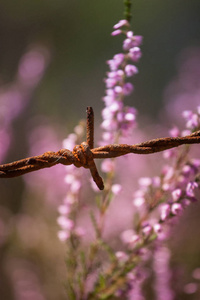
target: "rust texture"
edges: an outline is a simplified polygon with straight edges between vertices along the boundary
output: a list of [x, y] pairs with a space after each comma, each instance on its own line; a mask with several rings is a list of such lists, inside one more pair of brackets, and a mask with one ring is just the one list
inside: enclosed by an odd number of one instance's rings
[[86, 139], [88, 144], [91, 150], [92, 149], [94, 148], [94, 115], [93, 108], [91, 107], [87, 107], [86, 114], [87, 112], [87, 125], [86, 129], [87, 127], [86, 135], [87, 133]]
[[94, 181], [100, 190], [104, 189], [103, 181], [97, 170], [94, 159], [101, 159], [119, 157], [130, 153], [139, 154], [149, 154], [159, 152], [185, 144], [200, 144], [200, 131], [197, 131], [188, 136], [171, 138], [172, 137], [154, 139], [138, 144], [133, 145], [121, 144], [114, 144], [103, 146], [104, 147], [93, 148], [94, 142], [94, 116], [92, 108], [88, 106], [87, 111], [87, 142], [84, 142], [80, 145], [76, 145], [72, 151], [66, 149], [62, 149], [57, 152], [48, 151], [41, 155], [27, 158], [10, 163], [0, 165], [0, 178], [9, 178], [23, 175], [30, 172], [44, 168], [48, 168], [58, 164], [69, 165], [73, 164], [77, 167], [81, 167], [88, 168], [90, 171]]

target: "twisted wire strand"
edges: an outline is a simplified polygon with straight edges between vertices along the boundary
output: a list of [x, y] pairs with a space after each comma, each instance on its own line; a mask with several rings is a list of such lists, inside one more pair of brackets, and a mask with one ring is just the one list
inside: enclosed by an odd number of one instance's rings
[[171, 137], [154, 139], [138, 144], [133, 145], [121, 144], [112, 144], [96, 148], [93, 148], [94, 140], [94, 114], [92, 108], [88, 106], [87, 111], [87, 141], [75, 146], [73, 151], [66, 149], [62, 149], [56, 152], [48, 151], [41, 155], [30, 157], [6, 164], [0, 165], [0, 178], [8, 178], [20, 176], [40, 169], [52, 167], [57, 164], [70, 165], [72, 164], [79, 168], [80, 167], [88, 168], [89, 169], [94, 180], [100, 190], [104, 189], [103, 181], [97, 170], [94, 159], [100, 159], [113, 158], [132, 153], [135, 154], [150, 154], [159, 152], [186, 144], [200, 144], [200, 130], [195, 132], [190, 135], [183, 137]]

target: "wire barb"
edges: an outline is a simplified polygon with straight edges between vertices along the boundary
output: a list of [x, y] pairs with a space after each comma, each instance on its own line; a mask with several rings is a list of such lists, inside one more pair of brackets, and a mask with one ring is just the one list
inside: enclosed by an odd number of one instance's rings
[[154, 139], [138, 144], [133, 145], [121, 144], [112, 144], [96, 148], [93, 148], [94, 142], [94, 115], [92, 107], [87, 107], [87, 141], [75, 146], [73, 151], [66, 149], [62, 149], [57, 152], [48, 151], [41, 155], [27, 158], [7, 164], [0, 165], [0, 178], [8, 178], [15, 177], [44, 168], [48, 168], [58, 164], [69, 165], [73, 164], [77, 167], [81, 167], [88, 168], [94, 181], [100, 190], [104, 189], [103, 181], [97, 170], [94, 159], [101, 159], [119, 157], [130, 153], [139, 154], [148, 154], [155, 153], [176, 147], [185, 144], [200, 144], [200, 130], [195, 132], [190, 135], [183, 137], [171, 137]]

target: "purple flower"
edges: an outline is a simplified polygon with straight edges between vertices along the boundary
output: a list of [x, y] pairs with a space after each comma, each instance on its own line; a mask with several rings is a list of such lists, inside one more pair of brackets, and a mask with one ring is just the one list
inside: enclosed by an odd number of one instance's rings
[[125, 96], [126, 94], [126, 96], [131, 94], [133, 90], [134, 89], [133, 84], [132, 84], [128, 82], [124, 84], [123, 92]]
[[61, 231], [58, 231], [58, 237], [61, 242], [66, 242], [67, 240], [70, 236], [69, 232], [63, 230], [59, 230]]
[[152, 230], [152, 227], [149, 225], [147, 225], [142, 229], [142, 233], [143, 232], [145, 236], [149, 236]]
[[181, 204], [179, 203], [174, 203], [173, 205], [172, 203], [171, 210], [172, 214], [176, 215], [181, 213], [183, 210], [183, 208]]
[[169, 132], [171, 136], [172, 137], [176, 137], [180, 136], [180, 129], [179, 131], [178, 126], [177, 128], [176, 126], [172, 128]]
[[140, 59], [142, 55], [141, 51], [139, 47], [134, 47], [130, 49], [129, 48], [129, 52], [128, 55], [130, 59], [134, 62], [136, 62]]
[[172, 192], [172, 197], [174, 202], [178, 201], [182, 193], [181, 189], [177, 189]]
[[168, 204], [162, 204], [160, 208], [160, 217], [162, 221], [164, 221], [169, 217], [170, 213], [170, 205]]
[[141, 187], [147, 187], [151, 185], [152, 183], [152, 179], [148, 177], [141, 177], [138, 181], [138, 182]]
[[122, 186], [119, 184], [113, 184], [111, 188], [112, 191], [114, 195], [119, 195], [122, 189]]
[[70, 230], [72, 229], [74, 225], [73, 221], [69, 219], [65, 216], [60, 216], [59, 218], [58, 216], [57, 222], [61, 227], [61, 228], [66, 230]]
[[125, 71], [127, 77], [130, 77], [138, 73], [138, 68], [136, 66], [128, 64], [127, 66], [126, 64]]
[[119, 29], [116, 30], [111, 33], [112, 36], [115, 36], [121, 34], [123, 32]]
[[112, 27], [115, 29], [116, 29], [120, 28], [124, 26], [129, 26], [129, 22], [126, 20], [120, 20], [120, 21]]
[[186, 191], [186, 195], [190, 197], [195, 197], [194, 190], [199, 187], [198, 186], [197, 182], [190, 182], [187, 184]]
[[162, 228], [161, 224], [157, 223], [158, 224], [154, 224], [153, 229], [154, 227], [154, 231], [158, 234], [162, 232]]

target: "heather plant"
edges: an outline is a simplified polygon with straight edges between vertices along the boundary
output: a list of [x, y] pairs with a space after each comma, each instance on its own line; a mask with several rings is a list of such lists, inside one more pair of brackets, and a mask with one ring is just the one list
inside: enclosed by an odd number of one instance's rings
[[[150, 299], [167, 300], [176, 299], [176, 292], [194, 295], [198, 290], [198, 282], [200, 278], [200, 271], [197, 265], [191, 273], [192, 281], [186, 282], [180, 287], [173, 284], [174, 272], [170, 265], [172, 254], [169, 245], [169, 240], [174, 235], [173, 229], [182, 220], [184, 212], [191, 206], [197, 204], [199, 198], [200, 164], [199, 155], [195, 153], [188, 144], [183, 146], [166, 150], [162, 155], [155, 154], [154, 158], [146, 157], [125, 158], [109, 158], [102, 161], [100, 167], [104, 181], [104, 191], [99, 191], [92, 179], [88, 179], [88, 174], [85, 169], [72, 165], [64, 167], [60, 166], [52, 173], [48, 170], [40, 174], [36, 173], [26, 175], [25, 180], [26, 188], [33, 193], [35, 189], [45, 191], [44, 196], [47, 200], [47, 207], [41, 207], [37, 222], [42, 232], [34, 232], [33, 225], [34, 219], [23, 214], [13, 221], [16, 226], [16, 234], [21, 242], [21, 249], [25, 245], [30, 247], [31, 251], [35, 252], [35, 245], [41, 247], [45, 253], [47, 262], [59, 253], [58, 247], [64, 248], [66, 267], [64, 271], [64, 285], [66, 292], [62, 299], [76, 300], [97, 299], [128, 299], [139, 300]], [[116, 23], [111, 34], [113, 38], [124, 37], [121, 53], [116, 53], [107, 63], [109, 69], [104, 79], [105, 87], [105, 94], [102, 99], [105, 106], [102, 111], [101, 136], [95, 143], [101, 146], [112, 144], [125, 143], [130, 144], [136, 139], [140, 140], [147, 139], [147, 135], [138, 124], [136, 107], [126, 106], [126, 97], [131, 95], [135, 89], [131, 79], [138, 74], [139, 61], [142, 56], [141, 49], [143, 38], [132, 31], [130, 10], [132, 1], [124, 0], [125, 18]], [[47, 299], [40, 286], [36, 270], [25, 260], [10, 260], [8, 265], [16, 299], [32, 299], [39, 300]], [[43, 126], [39, 125], [29, 134], [30, 148], [30, 156], [46, 150], [47, 144], [52, 151], [59, 142], [51, 126]], [[200, 130], [200, 107], [197, 102], [196, 110], [184, 109], [181, 117], [186, 125], [182, 128], [175, 125], [168, 130], [171, 137], [188, 136]], [[63, 140], [62, 148], [71, 150], [82, 143], [86, 134], [86, 126], [84, 121], [80, 121], [71, 134]], [[30, 76], [31, 80], [22, 71], [27, 69], [22, 65], [19, 69], [20, 76], [31, 90], [41, 77], [44, 70], [44, 61], [42, 66], [37, 62], [33, 64], [39, 68], [36, 78]], [[56, 228], [58, 240], [54, 240], [47, 230], [43, 217], [45, 215], [48, 226], [54, 226], [44, 212], [48, 206], [49, 211], [56, 209], [57, 226]], [[60, 258], [54, 257], [55, 268], [50, 272], [56, 272], [60, 262]], [[42, 234], [46, 237], [44, 245], [40, 242], [43, 238]], [[152, 159], [156, 168], [152, 168]], [[50, 277], [49, 282], [53, 281], [54, 277]], [[63, 176], [63, 181], [57, 179]], [[133, 169], [136, 174], [133, 178]], [[53, 248], [54, 254], [50, 254]], [[61, 261], [64, 266], [64, 258]], [[29, 209], [24, 205], [25, 210]]]
[[[196, 191], [199, 187], [199, 178], [200, 160], [189, 157], [190, 148], [187, 144], [181, 148], [166, 150], [163, 155], [163, 165], [158, 176], [150, 177], [142, 177], [138, 180], [139, 189], [134, 192], [132, 203], [132, 225], [121, 232], [116, 226], [114, 233], [107, 234], [106, 221], [114, 229], [112, 223], [107, 220], [108, 216], [112, 214], [111, 205], [117, 197], [123, 202], [125, 196], [131, 198], [127, 193], [122, 193], [124, 187], [120, 182], [120, 176], [117, 172], [117, 162], [113, 159], [108, 159], [102, 162], [101, 169], [104, 174], [105, 190], [100, 194], [93, 182], [91, 183], [95, 193], [84, 198], [83, 172], [73, 166], [67, 169], [67, 174], [65, 179], [68, 189], [67, 195], [58, 209], [59, 213], [58, 222], [61, 229], [58, 233], [59, 240], [66, 242], [67, 252], [66, 264], [67, 268], [67, 278], [66, 287], [69, 299], [146, 299], [142, 286], [150, 275], [146, 267], [153, 257], [153, 267], [155, 274], [155, 299], [174, 299], [174, 294], [170, 282], [171, 277], [169, 264], [170, 258], [170, 251], [165, 244], [170, 236], [172, 227], [178, 220], [188, 206], [197, 201]], [[129, 18], [119, 21], [113, 28], [112, 36], [124, 35], [124, 39], [121, 53], [115, 54], [112, 59], [107, 61], [109, 68], [105, 78], [106, 94], [103, 98], [105, 106], [102, 112], [103, 121], [101, 125], [103, 132], [100, 145], [128, 140], [135, 128], [137, 111], [134, 107], [125, 106], [125, 97], [130, 95], [135, 87], [128, 80], [139, 72], [135, 64], [141, 57], [141, 51], [142, 37], [134, 34], [130, 27], [130, 13]], [[183, 117], [186, 122], [186, 128], [182, 131], [174, 126], [168, 133], [173, 137], [188, 135], [200, 129], [200, 117], [199, 106], [197, 112], [183, 111]], [[71, 149], [83, 139], [84, 128], [79, 124], [64, 142], [64, 148]], [[86, 220], [79, 218], [86, 206], [91, 218], [91, 224]], [[126, 8], [129, 12], [129, 1], [125, 1]], [[91, 197], [95, 199], [96, 206], [90, 201]], [[92, 238], [87, 234], [92, 232]], [[191, 290], [196, 288], [192, 285]]]

